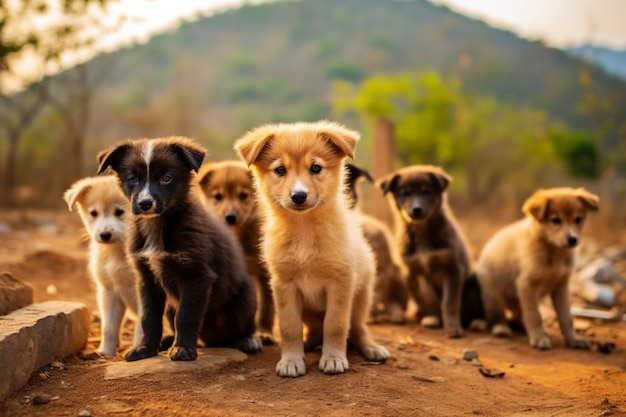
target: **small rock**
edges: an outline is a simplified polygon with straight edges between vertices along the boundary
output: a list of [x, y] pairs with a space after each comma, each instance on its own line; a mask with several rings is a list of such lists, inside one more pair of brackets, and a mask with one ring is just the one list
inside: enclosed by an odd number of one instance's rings
[[65, 369], [63, 363], [59, 361], [54, 361], [50, 364], [51, 368], [58, 370], [63, 370]]
[[86, 409], [83, 410], [82, 410], [78, 413], [77, 417], [91, 417], [93, 416], [92, 412]]
[[474, 366], [482, 366], [482, 363], [477, 358], [474, 358], [471, 360], [471, 364]]
[[51, 396], [47, 394], [35, 394], [32, 399], [32, 403], [35, 405], [41, 405], [49, 403], [51, 400]]
[[477, 350], [471, 349], [464, 349], [463, 352], [463, 359], [467, 361], [471, 361], [478, 358], [478, 354]]
[[429, 360], [438, 361], [441, 359], [436, 355], [434, 354], [429, 354], [428, 357]]

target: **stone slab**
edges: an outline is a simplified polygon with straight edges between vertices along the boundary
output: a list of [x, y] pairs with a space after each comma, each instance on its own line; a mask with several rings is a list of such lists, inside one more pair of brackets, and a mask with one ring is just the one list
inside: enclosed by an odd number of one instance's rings
[[81, 303], [58, 301], [49, 301], [40, 303], [35, 303], [4, 316], [0, 316], [0, 402], [27, 383], [32, 373], [52, 362], [79, 352], [85, 345], [88, 337], [90, 321], [87, 307]]
[[2, 272], [0, 275], [0, 316], [6, 315], [14, 311], [27, 306], [33, 303], [33, 290], [31, 286], [13, 277], [9, 272]]
[[231, 363], [242, 362], [247, 359], [247, 355], [237, 349], [223, 348], [198, 348], [198, 359], [191, 361], [173, 361], [167, 358], [164, 352], [154, 357], [132, 362], [122, 361], [107, 363], [104, 380], [118, 379], [127, 377], [161, 373], [168, 374], [175, 372], [185, 372], [208, 369], [218, 369]]

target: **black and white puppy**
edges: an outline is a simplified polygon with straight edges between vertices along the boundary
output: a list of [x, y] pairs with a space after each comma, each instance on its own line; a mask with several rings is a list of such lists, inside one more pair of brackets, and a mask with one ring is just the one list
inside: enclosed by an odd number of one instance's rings
[[199, 144], [181, 136], [155, 139], [125, 140], [98, 154], [99, 174], [110, 168], [116, 173], [123, 191], [130, 201], [134, 219], [128, 238], [128, 252], [138, 276], [139, 292], [143, 309], [142, 325], [144, 334], [140, 344], [127, 353], [126, 360], [133, 361], [157, 355], [162, 335], [162, 318], [167, 304], [166, 314], [175, 333], [173, 344], [167, 353], [170, 360], [194, 360], [197, 356], [197, 337], [207, 346], [233, 347], [251, 353], [261, 350], [261, 341], [252, 336], [255, 330], [256, 293], [254, 283], [246, 270], [243, 254], [233, 236], [220, 219], [211, 214], [202, 203], [195, 177], [206, 152]]

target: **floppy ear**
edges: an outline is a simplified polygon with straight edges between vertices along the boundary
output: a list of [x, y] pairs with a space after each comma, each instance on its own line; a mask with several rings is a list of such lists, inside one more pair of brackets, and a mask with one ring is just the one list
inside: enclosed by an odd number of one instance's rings
[[371, 183], [375, 182], [369, 172], [365, 169], [356, 165], [349, 163], [345, 164], [348, 175], [348, 183], [355, 183], [360, 177], [364, 177]]
[[576, 193], [577, 197], [582, 201], [589, 211], [598, 211], [599, 207], [599, 197], [596, 195], [589, 192], [582, 188], [577, 188]]
[[344, 155], [354, 159], [355, 149], [357, 143], [360, 139], [360, 135], [357, 131], [350, 130], [337, 123], [333, 123], [325, 121], [320, 121], [318, 127], [320, 136], [325, 139], [335, 148]]
[[531, 216], [540, 222], [546, 219], [549, 212], [550, 201], [540, 190], [526, 200], [522, 208], [522, 210], [527, 216]]
[[429, 172], [428, 174], [436, 191], [439, 193], [443, 193], [448, 186], [452, 180], [452, 177], [448, 175], [444, 170], [438, 170], [433, 172]]
[[69, 210], [72, 211], [76, 203], [82, 203], [86, 194], [90, 190], [91, 186], [90, 182], [86, 181], [84, 179], [76, 182], [68, 189], [65, 192], [63, 197], [68, 206]]
[[114, 170], [119, 166], [119, 162], [124, 155], [131, 149], [132, 143], [130, 140], [126, 140], [119, 143], [109, 148], [98, 153], [97, 160], [99, 165], [98, 167], [97, 174], [100, 174], [106, 170], [110, 166]]
[[188, 167], [197, 173], [198, 172], [207, 151], [190, 139], [182, 138], [183, 140], [174, 142], [172, 145], [178, 154], [182, 156], [183, 160], [187, 163]]
[[198, 182], [202, 188], [206, 187], [210, 182], [214, 172], [214, 168], [213, 164], [208, 164], [203, 167], [199, 172], [198, 177]]
[[268, 144], [269, 141], [274, 137], [276, 130], [276, 125], [265, 125], [256, 128], [250, 131], [245, 134], [235, 142], [234, 147], [238, 155], [246, 164], [249, 167], [256, 161], [263, 150]]
[[376, 186], [382, 190], [384, 195], [391, 191], [392, 192], [394, 191], [400, 178], [400, 174], [390, 174], [380, 179], [376, 182]]

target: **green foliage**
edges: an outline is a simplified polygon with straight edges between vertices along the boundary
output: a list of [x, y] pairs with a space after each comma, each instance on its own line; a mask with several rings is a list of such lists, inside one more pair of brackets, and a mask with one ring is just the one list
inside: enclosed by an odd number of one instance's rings
[[552, 142], [557, 156], [564, 165], [567, 174], [574, 178], [587, 179], [597, 179], [599, 175], [598, 169], [599, 165], [599, 152], [593, 136], [586, 132], [558, 129], [550, 132], [550, 138]]
[[235, 102], [240, 101], [254, 99], [261, 96], [262, 92], [259, 86], [255, 83], [251, 81], [243, 80], [231, 85], [228, 93], [228, 97], [231, 102]]
[[255, 69], [257, 64], [255, 56], [251, 53], [246, 51], [239, 50], [231, 57], [225, 61], [224, 65], [227, 72], [233, 75], [244, 75], [249, 74]]
[[359, 81], [362, 77], [362, 71], [358, 65], [350, 62], [336, 60], [325, 64], [324, 69], [324, 73], [331, 79], [340, 79], [350, 81]]

